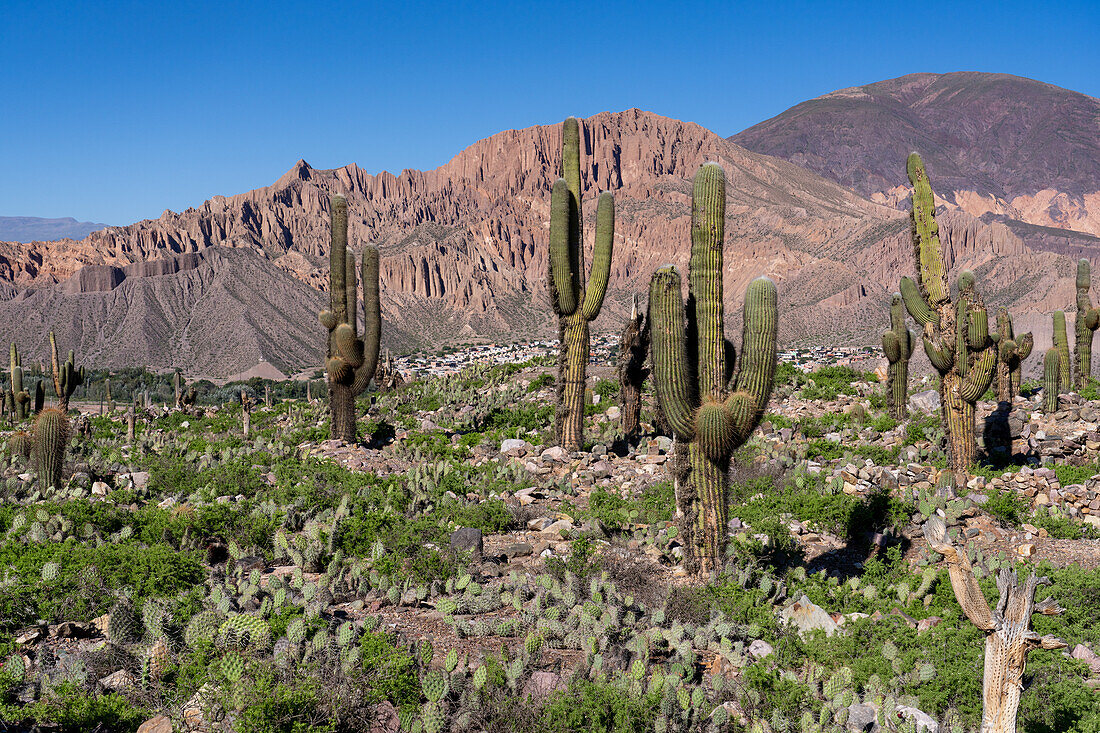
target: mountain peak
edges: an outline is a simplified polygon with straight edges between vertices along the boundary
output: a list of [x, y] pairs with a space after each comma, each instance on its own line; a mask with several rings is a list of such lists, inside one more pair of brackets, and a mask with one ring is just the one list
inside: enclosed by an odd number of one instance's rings
[[310, 180], [314, 169], [303, 159], [299, 159], [288, 171], [279, 178], [275, 185], [279, 188], [285, 187], [295, 181], [306, 181]]

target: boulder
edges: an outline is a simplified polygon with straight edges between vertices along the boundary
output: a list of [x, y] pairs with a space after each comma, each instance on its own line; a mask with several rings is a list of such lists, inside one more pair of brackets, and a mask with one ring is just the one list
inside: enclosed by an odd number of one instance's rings
[[780, 612], [781, 620], [793, 624], [799, 631], [800, 635], [804, 633], [819, 629], [824, 631], [828, 637], [836, 633], [838, 625], [824, 609], [810, 601], [804, 593], [800, 599]]
[[471, 552], [472, 556], [475, 561], [480, 561], [483, 551], [483, 533], [481, 529], [465, 527], [461, 527], [450, 535], [450, 545], [452, 549], [458, 552]]
[[909, 400], [909, 406], [911, 410], [929, 414], [940, 408], [940, 396], [938, 390], [925, 390], [912, 395]]

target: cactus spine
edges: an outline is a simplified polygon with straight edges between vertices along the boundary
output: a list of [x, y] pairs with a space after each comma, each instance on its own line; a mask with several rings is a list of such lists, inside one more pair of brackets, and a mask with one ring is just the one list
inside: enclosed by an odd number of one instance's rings
[[1022, 377], [1022, 362], [1031, 354], [1033, 347], [1033, 338], [1030, 332], [1024, 334], [1017, 338], [1014, 334], [1011, 316], [1005, 308], [1001, 308], [997, 317], [998, 334], [994, 337], [998, 349], [997, 372], [997, 401], [1011, 403], [1019, 391]]
[[381, 326], [379, 291], [379, 255], [376, 246], [367, 245], [363, 248], [361, 265], [363, 285], [364, 331], [361, 337], [358, 333], [356, 307], [357, 286], [353, 259], [347, 248], [347, 203], [344, 196], [337, 194], [331, 199], [330, 309], [319, 313], [319, 320], [329, 333], [326, 367], [329, 382], [331, 429], [331, 438], [353, 443], [356, 439], [355, 398], [367, 388], [377, 366]]
[[618, 356], [618, 366], [620, 389], [621, 428], [627, 441], [635, 438], [639, 432], [640, 415], [642, 398], [642, 388], [649, 371], [645, 365], [649, 347], [649, 325], [637, 306], [637, 297], [632, 298], [632, 313], [621, 335]]
[[1092, 371], [1091, 366], [1093, 336], [1100, 325], [1100, 309], [1092, 307], [1088, 294], [1091, 284], [1091, 276], [1089, 260], [1083, 258], [1078, 261], [1076, 280], [1076, 301], [1077, 311], [1075, 323], [1076, 346], [1074, 366], [1074, 385], [1079, 390], [1085, 387]]
[[1060, 354], [1060, 389], [1064, 391], [1071, 388], [1071, 377], [1070, 354], [1067, 335], [1066, 319], [1064, 311], [1058, 310], [1053, 313], [1053, 344]]
[[1057, 347], [1053, 347], [1046, 352], [1044, 359], [1043, 398], [1043, 413], [1048, 414], [1058, 411], [1058, 397], [1064, 388], [1062, 380], [1063, 368], [1063, 354]]
[[69, 423], [65, 412], [57, 408], [46, 408], [36, 418], [33, 436], [33, 455], [41, 486], [60, 489], [65, 452], [69, 437]]
[[51, 331], [49, 336], [51, 348], [51, 358], [53, 378], [55, 393], [58, 398], [58, 406], [63, 412], [68, 412], [69, 398], [84, 381], [84, 367], [77, 368], [75, 364], [75, 355], [73, 350], [69, 351], [67, 360], [63, 363], [59, 362], [58, 350], [54, 333]]
[[942, 414], [949, 445], [949, 466], [960, 483], [965, 483], [965, 469], [975, 462], [976, 444], [974, 432], [976, 403], [992, 382], [997, 353], [988, 331], [988, 316], [982, 299], [975, 287], [974, 274], [962, 272], [958, 278], [959, 292], [957, 300], [952, 303], [938, 230], [932, 189], [920, 156], [912, 152], [907, 161], [908, 176], [914, 188], [911, 215], [911, 230], [920, 285], [907, 277], [902, 278], [900, 290], [907, 310], [924, 329], [923, 340], [925, 351], [940, 376]]
[[655, 272], [650, 283], [649, 316], [652, 332], [653, 375], [659, 406], [679, 442], [687, 445], [690, 473], [677, 486], [677, 503], [683, 514], [687, 567], [698, 574], [710, 574], [722, 567], [727, 533], [727, 472], [732, 451], [745, 442], [760, 419], [772, 391], [777, 345], [777, 294], [775, 285], [769, 278], [758, 278], [749, 284], [745, 298], [743, 339], [739, 373], [733, 381], [733, 353], [724, 335], [722, 282], [725, 196], [725, 174], [718, 163], [707, 163], [696, 173], [693, 191], [688, 310], [687, 316], [681, 294], [681, 278], [675, 267], [668, 264]]
[[905, 322], [905, 312], [900, 293], [895, 293], [892, 298], [890, 313], [891, 329], [882, 335], [882, 347], [888, 361], [888, 399], [891, 417], [900, 421], [907, 418], [908, 387], [908, 366], [915, 337], [908, 329]]
[[562, 175], [553, 185], [551, 200], [549, 265], [548, 284], [552, 305], [559, 322], [559, 349], [555, 430], [559, 445], [568, 450], [579, 450], [583, 441], [584, 395], [589, 345], [589, 322], [597, 317], [601, 309], [609, 278], [614, 236], [614, 200], [609, 192], [601, 193], [598, 200], [596, 219], [596, 239], [593, 255], [593, 268], [586, 286], [582, 286], [584, 275], [579, 122], [571, 116], [563, 122]]

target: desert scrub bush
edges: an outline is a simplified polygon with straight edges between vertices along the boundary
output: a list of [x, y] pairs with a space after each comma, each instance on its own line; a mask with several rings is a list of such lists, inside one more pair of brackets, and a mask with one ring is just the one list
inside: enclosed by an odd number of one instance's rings
[[1046, 510], [1040, 509], [1028, 519], [1029, 523], [1040, 529], [1045, 529], [1050, 537], [1057, 539], [1079, 540], [1084, 539], [1100, 539], [1100, 531], [1095, 527], [1074, 520], [1056, 509], [1049, 508]]
[[552, 405], [543, 405], [532, 404], [513, 407], [499, 407], [491, 409], [479, 426], [481, 430], [491, 430], [498, 429], [503, 430], [507, 434], [516, 429], [525, 432], [546, 430], [550, 425], [554, 409]]
[[906, 427], [905, 445], [912, 445], [920, 441], [931, 440], [936, 431], [942, 431], [942, 422], [938, 411], [927, 415], [914, 416], [909, 422]]
[[537, 392], [554, 384], [555, 380], [553, 375], [549, 373], [542, 373], [531, 381], [528, 386], [527, 391], [529, 393]]
[[991, 489], [984, 494], [989, 498], [982, 506], [983, 511], [1012, 526], [1018, 526], [1028, 514], [1028, 508], [1026, 503], [1014, 490], [1006, 490], [1000, 491]]
[[833, 401], [841, 394], [848, 395], [855, 395], [858, 391], [851, 384], [855, 382], [877, 381], [873, 375], [859, 371], [847, 366], [826, 366], [808, 374], [806, 385], [801, 389], [803, 399], [815, 401]]
[[545, 703], [536, 729], [558, 733], [642, 733], [651, 730], [651, 721], [656, 718], [661, 695], [654, 693], [635, 697], [618, 687], [602, 681], [575, 680], [567, 690], [557, 692], [550, 696]]
[[147, 710], [134, 704], [125, 697], [117, 693], [103, 694], [91, 694], [85, 689], [70, 683], [62, 683], [53, 689], [52, 694], [39, 701], [27, 705], [8, 702], [0, 704], [0, 721], [32, 723], [63, 733], [85, 733], [92, 730], [119, 731], [134, 731], [151, 713]]
[[561, 509], [575, 519], [591, 518], [597, 520], [608, 530], [622, 530], [626, 524], [651, 524], [661, 521], [671, 521], [674, 505], [673, 488], [671, 482], [664, 481], [650, 486], [645, 486], [637, 497], [631, 496], [624, 497], [601, 486], [595, 486], [589, 495], [587, 508], [579, 507], [567, 500]]
[[594, 393], [601, 396], [601, 403], [606, 403], [610, 400], [612, 401], [618, 397], [620, 388], [618, 381], [607, 379], [598, 379], [593, 389]]
[[1081, 466], [1059, 465], [1052, 466], [1062, 487], [1072, 484], [1082, 484], [1100, 472], [1100, 464], [1094, 463], [1090, 463]]

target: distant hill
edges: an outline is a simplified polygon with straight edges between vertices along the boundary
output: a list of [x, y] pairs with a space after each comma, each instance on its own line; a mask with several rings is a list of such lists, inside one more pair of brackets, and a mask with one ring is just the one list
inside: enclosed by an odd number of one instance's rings
[[109, 225], [90, 222], [80, 222], [72, 218], [6, 217], [0, 215], [0, 241], [7, 241], [27, 243], [37, 241], [50, 241], [62, 239], [82, 239], [93, 232], [103, 229]]
[[971, 214], [1040, 226], [1074, 230], [1100, 236], [1100, 99], [1041, 82], [1006, 74], [960, 72], [944, 74], [921, 73], [840, 90], [799, 104], [730, 138], [733, 142], [760, 153], [781, 157], [884, 203], [905, 206], [909, 192], [904, 167], [898, 164], [909, 151], [921, 152], [939, 196]]

